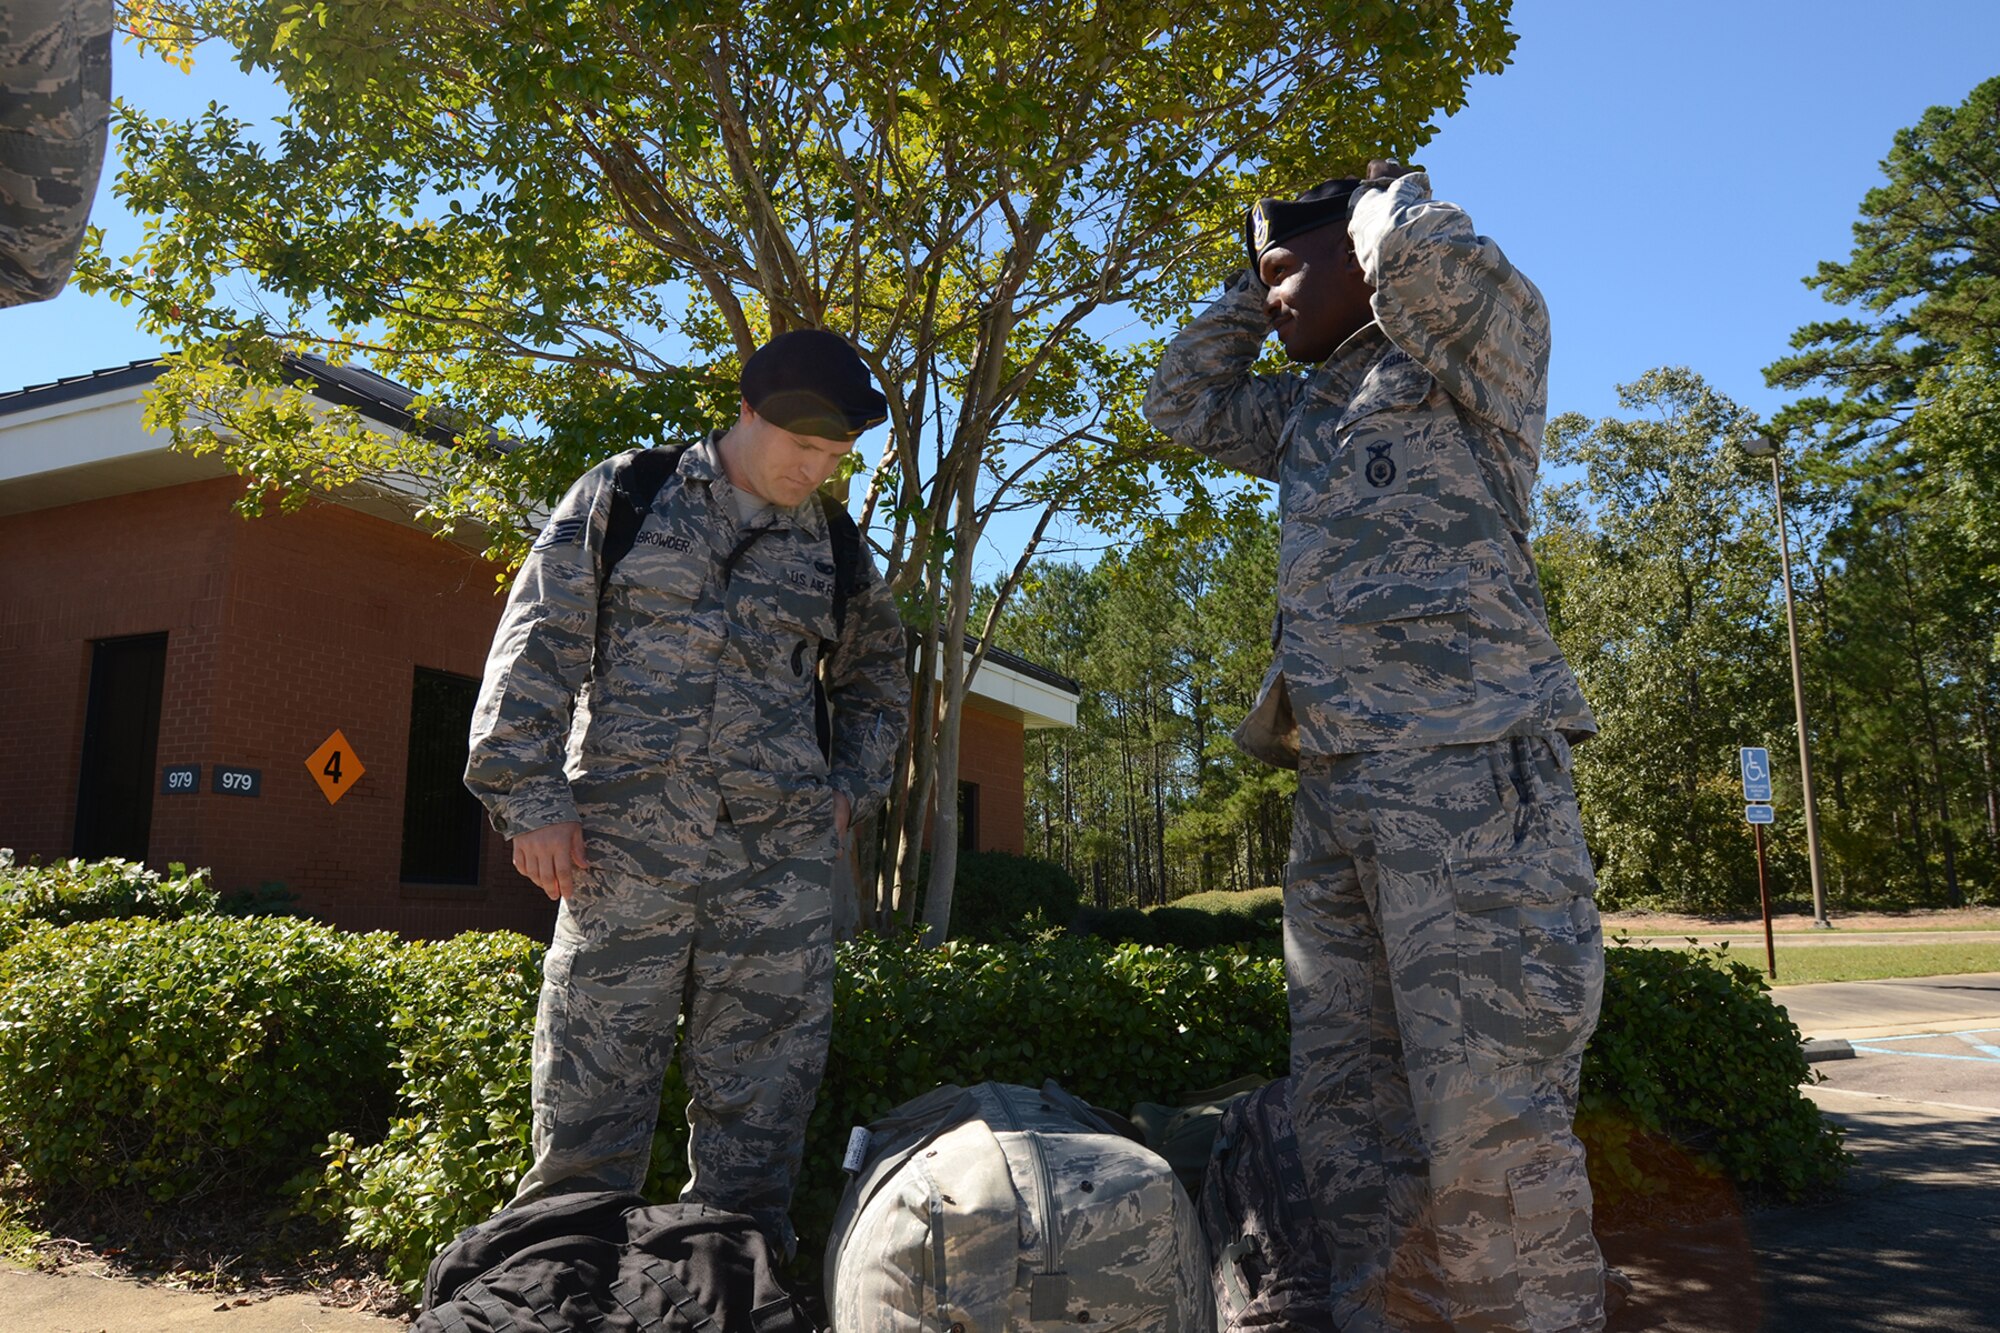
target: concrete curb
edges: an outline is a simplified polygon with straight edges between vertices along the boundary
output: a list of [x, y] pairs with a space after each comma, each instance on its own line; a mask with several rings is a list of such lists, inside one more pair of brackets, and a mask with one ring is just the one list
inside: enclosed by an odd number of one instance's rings
[[1807, 1063], [1855, 1058], [1855, 1053], [1848, 1040], [1837, 1038], [1808, 1039], [1802, 1044]]

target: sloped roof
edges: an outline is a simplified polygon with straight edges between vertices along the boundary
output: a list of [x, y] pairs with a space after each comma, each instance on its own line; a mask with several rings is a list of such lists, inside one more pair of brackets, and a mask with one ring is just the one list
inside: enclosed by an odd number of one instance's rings
[[[355, 365], [336, 366], [316, 357], [287, 354], [285, 366], [311, 382], [311, 393], [325, 401], [354, 408], [371, 419], [404, 433], [420, 433], [437, 444], [452, 444], [454, 433], [433, 423], [419, 423], [411, 412], [417, 393], [394, 381]], [[27, 411], [122, 388], [150, 384], [164, 372], [164, 359], [155, 357], [0, 393], [0, 416]]]
[[[358, 366], [335, 366], [315, 357], [287, 356], [287, 366], [312, 381], [314, 395], [329, 402], [348, 406], [377, 422], [406, 433], [419, 430], [435, 443], [452, 444], [455, 436], [436, 424], [417, 422], [410, 409], [418, 396], [406, 386]], [[0, 393], [0, 418], [112, 391], [150, 384], [164, 372], [164, 359], [152, 357]], [[1075, 680], [994, 645], [986, 649], [986, 661], [1077, 698], [1082, 689]], [[977, 652], [980, 640], [968, 633], [964, 647], [969, 654]]]

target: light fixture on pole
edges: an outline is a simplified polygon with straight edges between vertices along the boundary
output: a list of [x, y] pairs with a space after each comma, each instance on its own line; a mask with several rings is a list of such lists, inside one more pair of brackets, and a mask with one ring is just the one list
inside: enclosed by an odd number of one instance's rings
[[1815, 927], [1830, 927], [1826, 909], [1821, 849], [1813, 782], [1807, 706], [1804, 688], [1789, 561], [1789, 547], [1782, 500], [1781, 449], [1773, 440], [1759, 432], [1741, 441], [1744, 452], [1752, 457], [1769, 457], [1771, 461], [1777, 525], [1780, 541], [1782, 580], [1785, 602], [1801, 776], [1801, 794], [1806, 826]]

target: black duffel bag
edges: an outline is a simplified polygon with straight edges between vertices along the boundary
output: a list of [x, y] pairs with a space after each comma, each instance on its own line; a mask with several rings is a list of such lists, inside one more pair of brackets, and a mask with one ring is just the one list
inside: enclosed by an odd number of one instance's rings
[[550, 1195], [502, 1213], [464, 1232], [438, 1255], [428, 1270], [416, 1333], [755, 1333], [815, 1333], [812, 1324], [776, 1279], [770, 1246], [749, 1217], [692, 1204], [650, 1205], [635, 1193], [597, 1192]]

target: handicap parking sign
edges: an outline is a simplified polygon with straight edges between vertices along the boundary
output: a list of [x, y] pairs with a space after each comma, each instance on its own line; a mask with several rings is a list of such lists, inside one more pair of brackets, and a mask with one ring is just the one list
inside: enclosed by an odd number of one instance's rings
[[1741, 747], [1739, 752], [1744, 798], [1747, 802], [1759, 802], [1766, 803], [1772, 801], [1772, 786], [1768, 750], [1761, 747]]

